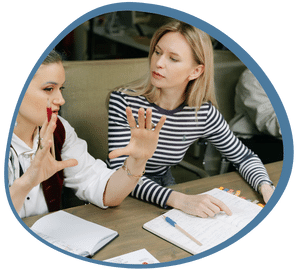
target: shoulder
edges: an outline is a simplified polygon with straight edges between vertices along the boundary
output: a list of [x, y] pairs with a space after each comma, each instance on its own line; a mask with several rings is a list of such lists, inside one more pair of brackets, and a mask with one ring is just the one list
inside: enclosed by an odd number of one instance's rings
[[137, 95], [135, 90], [127, 89], [120, 89], [116, 91], [113, 91], [110, 95], [110, 103], [115, 102], [121, 102], [127, 105], [128, 106], [134, 106], [137, 104], [141, 105], [139, 106], [145, 105], [149, 106], [149, 102], [148, 101], [144, 96], [138, 95]]
[[120, 100], [124, 101], [127, 101], [130, 96], [130, 93], [134, 93], [133, 90], [121, 89], [111, 92], [110, 97], [110, 101], [118, 101], [116, 100], [122, 101]]
[[[197, 116], [200, 116], [207, 115], [213, 110], [217, 110], [215, 106], [210, 102], [204, 102], [201, 106], [199, 110], [197, 110]], [[196, 108], [194, 107], [185, 107], [184, 109], [188, 111], [194, 112], [195, 113]]]
[[119, 97], [120, 98], [125, 98], [131, 96], [135, 93], [136, 93], [136, 91], [129, 89], [119, 88], [121, 89], [116, 90], [111, 92], [110, 97], [113, 98]]
[[195, 107], [185, 106], [176, 113], [176, 115], [180, 116], [187, 117], [194, 119], [197, 121], [201, 120], [205, 120], [210, 113], [213, 106], [214, 109], [214, 107], [210, 102], [206, 102], [201, 105], [200, 109], [196, 110], [198, 109]]
[[246, 98], [250, 96], [251, 95], [262, 92], [264, 90], [263, 89], [256, 77], [253, 74], [249, 69], [246, 69], [241, 75], [237, 84], [236, 89], [237, 94], [244, 95], [245, 97]]
[[223, 116], [216, 106], [209, 102], [202, 104], [198, 114], [199, 117], [199, 114], [204, 118], [206, 119], [207, 123], [219, 123], [224, 120], [224, 118]]

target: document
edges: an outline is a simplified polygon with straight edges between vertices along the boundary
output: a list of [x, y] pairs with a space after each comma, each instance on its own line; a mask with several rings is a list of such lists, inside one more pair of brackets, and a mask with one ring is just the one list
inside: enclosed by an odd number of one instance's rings
[[132, 252], [119, 256], [109, 259], [105, 260], [105, 262], [108, 262], [122, 264], [145, 264], [143, 265], [150, 264], [159, 263], [159, 261], [151, 254], [145, 249], [142, 249]]
[[232, 212], [232, 216], [229, 216], [222, 211], [213, 218], [202, 218], [190, 215], [176, 209], [173, 209], [164, 214], [165, 217], [169, 217], [178, 224], [178, 225], [195, 238], [202, 244], [201, 246], [196, 243], [177, 229], [168, 223], [162, 215], [144, 224], [143, 228], [164, 239], [192, 254], [197, 254], [209, 249], [225, 241], [234, 235], [247, 225], [260, 212], [262, 208], [259, 206], [246, 200], [216, 188], [202, 194], [208, 194], [224, 202], [229, 207]]

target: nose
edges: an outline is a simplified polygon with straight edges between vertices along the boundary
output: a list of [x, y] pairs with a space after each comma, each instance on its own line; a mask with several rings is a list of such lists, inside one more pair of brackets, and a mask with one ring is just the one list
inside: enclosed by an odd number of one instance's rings
[[65, 101], [61, 92], [62, 91], [57, 91], [57, 92], [54, 98], [53, 99], [53, 103], [56, 105], [63, 106], [61, 105], [65, 104]]
[[156, 66], [159, 68], [163, 68], [165, 65], [165, 59], [164, 55], [160, 55], [160, 57], [159, 55], [156, 62]]

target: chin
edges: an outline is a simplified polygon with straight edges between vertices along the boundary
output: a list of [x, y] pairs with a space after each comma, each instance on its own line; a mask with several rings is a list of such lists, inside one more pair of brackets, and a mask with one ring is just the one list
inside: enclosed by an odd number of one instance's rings
[[154, 87], [158, 88], [162, 88], [162, 85], [154, 79], [151, 79], [151, 83]]

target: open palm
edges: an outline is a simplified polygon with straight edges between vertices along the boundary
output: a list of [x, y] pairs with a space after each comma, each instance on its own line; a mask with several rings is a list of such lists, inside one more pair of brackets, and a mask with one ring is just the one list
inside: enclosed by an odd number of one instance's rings
[[147, 160], [152, 157], [156, 149], [158, 141], [160, 131], [166, 119], [163, 115], [154, 129], [152, 126], [152, 111], [149, 107], [146, 111], [146, 118], [145, 115], [145, 110], [142, 108], [139, 109], [138, 114], [138, 126], [136, 126], [136, 122], [129, 107], [127, 107], [126, 110], [127, 118], [129, 125], [131, 129], [131, 138], [129, 143], [126, 147], [112, 151], [108, 157], [112, 159], [124, 155], [130, 156], [136, 159], [143, 159]]
[[30, 167], [28, 169], [25, 173], [30, 180], [32, 187], [36, 186], [49, 178], [57, 172], [67, 167], [75, 166], [78, 164], [77, 160], [73, 159], [62, 161], [58, 161], [52, 156], [50, 152], [50, 148], [53, 143], [52, 136], [56, 126], [56, 122], [57, 118], [56, 115], [52, 115], [51, 122], [46, 121], [43, 125], [40, 132], [40, 136], [43, 140], [40, 140], [40, 145], [36, 153], [35, 157], [31, 163]]

